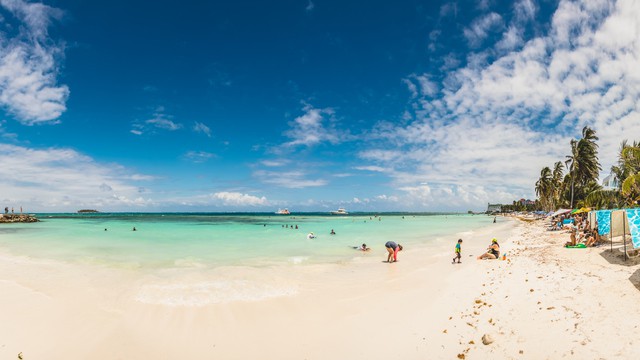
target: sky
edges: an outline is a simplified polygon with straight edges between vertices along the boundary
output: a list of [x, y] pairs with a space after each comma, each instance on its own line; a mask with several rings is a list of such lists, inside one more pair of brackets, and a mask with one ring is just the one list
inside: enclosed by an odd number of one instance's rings
[[587, 125], [597, 131], [603, 178], [615, 162], [622, 140], [640, 140], [640, 0], [456, 0], [339, 1], [335, 0], [218, 1], [52, 1], [0, 0], [0, 204], [33, 212], [62, 212], [88, 208], [103, 211], [274, 211], [282, 207], [295, 211], [330, 211], [343, 206], [349, 211], [482, 211], [490, 203], [508, 203], [521, 198], [535, 199], [534, 185], [543, 166], [550, 166], [570, 153], [569, 143]]

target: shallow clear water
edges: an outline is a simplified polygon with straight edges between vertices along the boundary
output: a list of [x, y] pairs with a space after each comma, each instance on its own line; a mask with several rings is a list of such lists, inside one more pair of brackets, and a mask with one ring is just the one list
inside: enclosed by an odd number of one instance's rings
[[[494, 218], [480, 215], [397, 214], [333, 216], [322, 214], [294, 214], [285, 216], [269, 214], [103, 214], [38, 214], [41, 222], [28, 224], [1, 224], [0, 229], [0, 246], [13, 254], [76, 263], [94, 264], [113, 267], [152, 268], [192, 267], [213, 268], [232, 265], [253, 266], [257, 267], [290, 263], [324, 263], [342, 261], [361, 255], [351, 247], [364, 243], [378, 251], [384, 251], [384, 243], [390, 239], [409, 247], [426, 245], [440, 238], [448, 238], [459, 232], [467, 232], [490, 224]], [[310, 231], [316, 235], [316, 239], [307, 239]], [[333, 228], [337, 235], [329, 234]]]

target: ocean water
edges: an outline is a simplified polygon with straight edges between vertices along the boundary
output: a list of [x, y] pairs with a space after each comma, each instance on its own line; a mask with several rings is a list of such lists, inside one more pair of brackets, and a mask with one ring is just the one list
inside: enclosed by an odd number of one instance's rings
[[[352, 214], [345, 216], [306, 213], [289, 215], [261, 214], [182, 214], [100, 213], [96, 214], [37, 214], [41, 222], [26, 224], [0, 224], [0, 251], [36, 261], [45, 260], [80, 266], [82, 276], [88, 276], [96, 290], [111, 294], [116, 286], [118, 294], [128, 294], [130, 301], [167, 306], [206, 306], [219, 303], [256, 301], [298, 294], [307, 279], [306, 274], [317, 274], [318, 265], [340, 264], [385, 256], [384, 242], [392, 240], [402, 244], [407, 250], [424, 247], [444, 241], [454, 244], [458, 236], [468, 239], [473, 237], [474, 230], [490, 225], [494, 217], [479, 215], [443, 214]], [[365, 243], [373, 249], [366, 255], [353, 248]], [[96, 273], [105, 273], [107, 283], [95, 282]], [[310, 231], [317, 236], [313, 239], [307, 238]], [[90, 269], [101, 269], [95, 273]], [[332, 228], [336, 234], [330, 235]]]
[[[257, 267], [284, 264], [324, 263], [346, 261], [360, 254], [352, 248], [365, 242], [371, 248], [384, 250], [384, 242], [392, 240], [407, 246], [421, 246], [456, 233], [465, 232], [490, 224], [494, 218], [480, 215], [441, 214], [359, 214], [344, 216], [320, 214], [277, 215], [271, 214], [184, 214], [100, 213], [96, 214], [38, 214], [42, 222], [27, 224], [3, 224], [0, 228], [0, 247], [16, 255], [78, 263], [117, 267], [144, 268], [194, 267], [211, 268], [236, 265]], [[312, 231], [317, 238], [307, 238]], [[329, 235], [332, 228], [337, 235]]]

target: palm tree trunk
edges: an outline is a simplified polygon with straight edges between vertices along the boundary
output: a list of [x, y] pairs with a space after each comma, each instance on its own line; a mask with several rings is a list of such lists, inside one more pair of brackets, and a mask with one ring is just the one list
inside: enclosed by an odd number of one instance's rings
[[571, 186], [571, 199], [570, 208], [573, 209], [574, 193], [574, 180], [572, 177]]

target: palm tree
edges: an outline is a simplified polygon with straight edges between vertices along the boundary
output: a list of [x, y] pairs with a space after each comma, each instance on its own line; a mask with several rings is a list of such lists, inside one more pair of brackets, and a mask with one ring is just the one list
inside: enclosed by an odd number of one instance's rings
[[563, 173], [564, 167], [562, 161], [555, 162], [554, 169], [552, 175], [553, 199], [552, 210], [555, 210], [558, 205], [560, 201], [560, 196], [562, 192], [562, 187]]
[[567, 155], [565, 163], [567, 167], [571, 183], [571, 197], [570, 206], [573, 207], [574, 201], [575, 185], [583, 187], [589, 182], [597, 179], [601, 168], [597, 158], [598, 150], [598, 146], [595, 141], [599, 138], [595, 135], [595, 131], [585, 125], [582, 131], [582, 139], [578, 140], [572, 139], [570, 143], [571, 147], [571, 155]]
[[542, 206], [545, 210], [549, 210], [549, 206], [551, 202], [551, 196], [553, 191], [552, 182], [552, 175], [551, 171], [549, 167], [545, 167], [541, 170], [541, 174], [539, 179], [536, 183], [535, 190], [540, 200]]
[[624, 170], [621, 175], [627, 175], [621, 183], [621, 193], [628, 205], [636, 205], [640, 199], [640, 147], [634, 142], [633, 146], [627, 146], [622, 148], [621, 155], [624, 165]]

